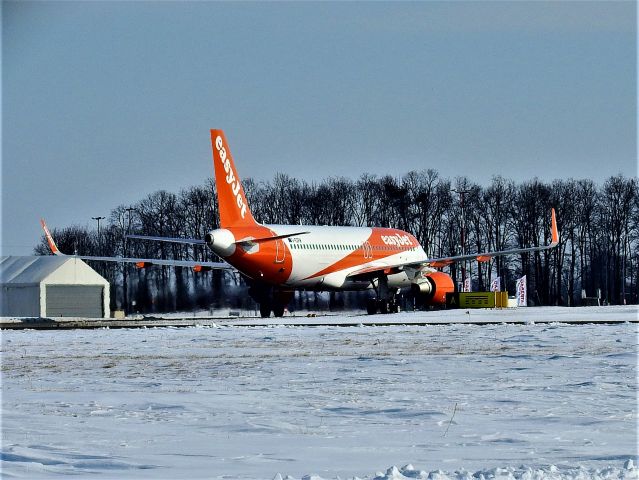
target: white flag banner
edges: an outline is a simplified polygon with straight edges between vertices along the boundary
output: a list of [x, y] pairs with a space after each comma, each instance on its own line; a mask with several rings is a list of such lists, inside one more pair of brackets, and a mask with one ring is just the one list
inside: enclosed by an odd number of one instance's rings
[[471, 292], [472, 290], [471, 285], [471, 281], [470, 277], [467, 277], [464, 282], [464, 292]]
[[516, 289], [517, 307], [523, 307], [527, 306], [527, 286], [526, 275], [525, 275], [516, 281]]
[[491, 283], [490, 290], [492, 292], [497, 292], [501, 291], [501, 279], [500, 277], [496, 277]]

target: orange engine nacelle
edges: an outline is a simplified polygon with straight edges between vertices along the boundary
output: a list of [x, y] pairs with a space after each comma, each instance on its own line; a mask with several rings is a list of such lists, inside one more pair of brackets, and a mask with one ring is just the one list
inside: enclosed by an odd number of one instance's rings
[[437, 271], [439, 272], [432, 272], [426, 276], [426, 281], [418, 284], [412, 284], [412, 292], [417, 296], [421, 297], [425, 304], [432, 305], [446, 305], [446, 293], [453, 292], [455, 291], [455, 286], [451, 277], [447, 274]]

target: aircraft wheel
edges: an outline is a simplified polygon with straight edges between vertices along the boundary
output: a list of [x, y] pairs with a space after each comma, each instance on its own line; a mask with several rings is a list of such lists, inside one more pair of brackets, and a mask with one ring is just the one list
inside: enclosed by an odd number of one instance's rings
[[260, 312], [261, 318], [266, 318], [270, 317], [271, 309], [270, 303], [268, 302], [262, 302], [264, 303], [260, 303]]
[[283, 317], [285, 308], [283, 305], [277, 305], [273, 307], [273, 313], [275, 317]]
[[372, 315], [376, 314], [377, 312], [377, 300], [373, 298], [371, 298], [367, 300], [366, 308], [367, 312], [367, 314]]

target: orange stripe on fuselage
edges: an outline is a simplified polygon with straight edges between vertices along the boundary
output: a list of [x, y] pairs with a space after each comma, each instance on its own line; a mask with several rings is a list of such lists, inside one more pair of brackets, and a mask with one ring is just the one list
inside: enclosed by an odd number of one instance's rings
[[[400, 230], [384, 228], [372, 228], [372, 232], [365, 242], [354, 251], [345, 257], [314, 274], [304, 278], [306, 280], [323, 276], [339, 271], [363, 265], [373, 261], [383, 259], [420, 246], [415, 236]], [[370, 245], [369, 257], [364, 257], [364, 245], [367, 241]]]

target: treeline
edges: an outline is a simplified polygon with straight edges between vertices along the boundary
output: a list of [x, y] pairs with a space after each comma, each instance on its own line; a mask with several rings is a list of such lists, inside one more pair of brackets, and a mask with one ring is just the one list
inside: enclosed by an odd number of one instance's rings
[[[558, 248], [538, 253], [495, 258], [485, 263], [467, 263], [465, 267], [472, 280], [473, 290], [487, 290], [493, 277], [501, 277], [501, 285], [513, 293], [516, 278], [527, 275], [530, 305], [579, 305], [584, 303], [583, 296], [594, 297], [600, 292], [602, 301], [612, 304], [637, 303], [639, 278], [639, 186], [637, 178], [610, 177], [600, 186], [589, 180], [558, 180], [548, 183], [535, 179], [520, 183], [497, 176], [485, 187], [466, 177], [442, 179], [434, 169], [418, 172], [412, 171], [401, 177], [363, 175], [358, 179], [332, 178], [312, 184], [279, 173], [271, 182], [244, 181], [245, 192], [255, 218], [262, 223], [323, 225], [388, 226], [409, 231], [417, 237], [430, 257], [543, 245], [550, 242], [550, 209], [555, 207], [561, 240]], [[206, 261], [220, 260], [206, 247], [125, 239], [126, 234], [175, 237], [200, 238], [219, 225], [213, 180], [184, 190], [177, 194], [158, 190], [135, 204], [118, 206], [100, 225], [100, 229], [75, 226], [53, 230], [61, 251], [86, 255], [118, 256]], [[97, 263], [92, 266], [112, 283], [112, 306], [130, 311], [157, 312], [212, 307], [253, 308], [240, 275], [219, 271], [197, 273], [185, 268], [152, 267], [139, 269], [131, 265]], [[356, 306], [362, 296], [337, 295], [330, 298], [335, 305]], [[296, 296], [296, 308], [314, 308], [318, 299], [316, 294]], [[457, 282], [461, 282], [461, 265], [452, 265], [450, 272]], [[49, 254], [44, 236], [35, 254]]]

